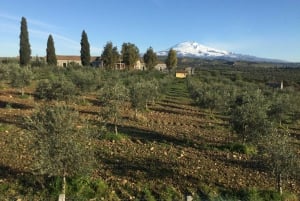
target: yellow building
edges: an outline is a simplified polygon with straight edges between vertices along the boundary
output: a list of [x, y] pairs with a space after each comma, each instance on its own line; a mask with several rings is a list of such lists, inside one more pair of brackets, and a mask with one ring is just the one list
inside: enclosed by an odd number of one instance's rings
[[184, 70], [180, 70], [176, 71], [176, 78], [186, 78], [186, 77], [188, 74], [188, 72]]

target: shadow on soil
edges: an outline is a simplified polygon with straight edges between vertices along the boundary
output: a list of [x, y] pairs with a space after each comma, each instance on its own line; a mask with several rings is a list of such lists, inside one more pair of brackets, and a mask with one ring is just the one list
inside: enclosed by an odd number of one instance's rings
[[153, 131], [147, 130], [129, 126], [122, 126], [118, 127], [118, 129], [120, 132], [134, 139], [137, 139], [143, 142], [156, 142], [173, 145], [198, 148], [199, 147], [194, 145], [196, 144], [187, 139], [182, 139], [171, 136], [166, 135]]
[[123, 176], [132, 178], [137, 179], [146, 178], [150, 179], [157, 178], [162, 179], [167, 178], [171, 178], [175, 175], [177, 175], [177, 174], [174, 170], [175, 164], [171, 162], [165, 163], [156, 158], [135, 158], [132, 160], [128, 160], [128, 158], [124, 157], [113, 157], [107, 156], [103, 158], [100, 160], [110, 167], [113, 173], [113, 175]]
[[16, 109], [31, 109], [34, 107], [30, 106], [24, 104], [11, 102], [4, 101], [0, 101], [0, 108], [5, 108], [10, 107]]

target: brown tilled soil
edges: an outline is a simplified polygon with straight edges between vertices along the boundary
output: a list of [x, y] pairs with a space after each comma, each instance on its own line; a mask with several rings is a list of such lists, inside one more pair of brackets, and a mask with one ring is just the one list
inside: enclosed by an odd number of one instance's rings
[[[275, 181], [270, 172], [266, 170], [260, 162], [248, 155], [227, 151], [220, 148], [229, 143], [236, 141], [236, 137], [230, 132], [226, 118], [215, 114], [212, 118], [209, 111], [200, 109], [194, 105], [185, 92], [180, 91], [181, 97], [176, 96], [176, 88], [172, 91], [162, 100], [149, 106], [148, 112], [139, 113], [136, 119], [132, 110], [124, 109], [123, 120], [118, 131], [128, 137], [118, 141], [104, 140], [97, 141], [97, 156], [99, 160], [94, 176], [99, 177], [115, 188], [120, 197], [129, 198], [136, 192], [140, 191], [141, 184], [149, 184], [153, 190], [159, 191], [159, 187], [163, 185], [169, 185], [182, 192], [201, 192], [204, 185], [214, 189], [225, 189], [229, 191], [236, 191], [253, 187], [260, 189], [272, 189], [275, 185]], [[0, 165], [22, 172], [27, 171], [30, 164], [30, 150], [26, 143], [26, 132], [22, 126], [22, 117], [29, 115], [40, 102], [35, 102], [33, 98], [20, 99], [16, 91], [8, 89], [0, 91], [0, 122], [2, 126], [0, 133]], [[90, 104], [86, 105], [73, 105], [81, 114], [83, 118], [97, 120], [97, 114], [99, 110], [95, 97], [89, 96]], [[290, 191], [300, 194], [300, 182], [289, 178], [284, 187]], [[295, 129], [293, 133], [298, 144], [300, 131]], [[0, 179], [5, 180], [5, 175], [1, 175]]]

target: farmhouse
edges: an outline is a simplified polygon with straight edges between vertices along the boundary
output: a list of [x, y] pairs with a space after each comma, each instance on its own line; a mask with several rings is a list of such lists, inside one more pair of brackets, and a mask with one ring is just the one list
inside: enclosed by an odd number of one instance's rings
[[81, 60], [80, 56], [63, 55], [58, 55], [56, 56], [57, 60], [57, 66], [63, 67], [67, 67], [70, 64], [76, 64], [81, 65]]
[[134, 69], [139, 70], [145, 70], [145, 64], [139, 60], [137, 60], [135, 66], [134, 64]]
[[155, 70], [162, 71], [163, 72], [167, 70], [167, 68], [166, 64], [162, 63], [157, 64], [154, 68], [157, 69]]
[[186, 67], [185, 70], [188, 74], [189, 75], [194, 75], [194, 73], [195, 69], [191, 67]]
[[[81, 58], [80, 56], [68, 55], [58, 55], [56, 56], [57, 60], [57, 66], [63, 67], [67, 67], [68, 65], [73, 64], [81, 65]], [[97, 57], [93, 56], [91, 58], [91, 65], [95, 67], [102, 67], [102, 62], [100, 58], [101, 57]]]

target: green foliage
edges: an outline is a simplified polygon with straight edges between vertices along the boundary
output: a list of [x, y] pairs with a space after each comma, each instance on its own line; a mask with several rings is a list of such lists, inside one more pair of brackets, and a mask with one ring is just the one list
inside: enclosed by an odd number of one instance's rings
[[260, 194], [261, 199], [265, 201], [281, 201], [282, 199], [281, 200], [281, 196], [278, 192], [270, 190], [263, 190], [265, 191], [261, 191]]
[[12, 87], [20, 88], [21, 90], [21, 94], [24, 95], [24, 88], [29, 85], [30, 85], [33, 75], [31, 70], [27, 67], [15, 67], [11, 69], [10, 73], [10, 77], [11, 81], [10, 83]]
[[119, 63], [119, 58], [120, 56], [118, 52], [117, 47], [113, 47], [113, 46], [112, 42], [107, 42], [107, 43], [104, 48], [103, 53], [101, 55], [101, 59], [103, 60], [103, 64], [106, 69], [110, 69], [111, 70], [115, 68], [115, 65], [118, 61]]
[[90, 54], [90, 45], [88, 39], [88, 37], [85, 31], [83, 29], [81, 40], [81, 52], [80, 50], [81, 56], [81, 62], [83, 66], [89, 66], [90, 64], [91, 57]]
[[287, 121], [289, 118], [289, 113], [291, 113], [292, 109], [293, 109], [291, 104], [290, 98], [288, 94], [279, 94], [275, 93], [274, 97], [272, 97], [272, 102], [269, 110], [268, 113], [269, 118], [274, 122], [278, 123], [280, 126], [283, 121]]
[[253, 155], [257, 154], [257, 148], [255, 146], [247, 144], [235, 143], [231, 143], [224, 145], [220, 146], [220, 149], [225, 150], [229, 150], [231, 152], [235, 152], [249, 155]]
[[39, 99], [54, 100], [71, 100], [78, 92], [76, 89], [75, 85], [70, 81], [65, 78], [65, 77], [62, 76], [58, 78], [40, 80], [35, 91], [35, 97]]
[[267, 135], [270, 131], [271, 127], [271, 123], [268, 119], [267, 113], [268, 109], [268, 103], [263, 95], [260, 90], [258, 90], [252, 93], [250, 92], [246, 92], [236, 98], [235, 102], [232, 103], [230, 113], [230, 123], [233, 129], [241, 138], [244, 143], [247, 142], [253, 143], [258, 142], [260, 138]]
[[147, 104], [152, 101], [153, 102], [158, 98], [159, 94], [159, 85], [157, 80], [155, 79], [147, 81], [141, 79], [140, 81], [132, 83], [131, 84], [129, 92], [129, 95], [131, 103], [134, 109], [139, 110], [147, 109]]
[[116, 135], [118, 133], [117, 126], [119, 122], [121, 117], [120, 113], [122, 108], [123, 103], [128, 99], [128, 90], [123, 83], [119, 81], [116, 79], [111, 79], [101, 88], [99, 97], [98, 99], [102, 102], [104, 107], [101, 109], [100, 114], [101, 118], [106, 122], [112, 122], [112, 125], [113, 123], [115, 127], [115, 131]]
[[137, 46], [131, 43], [123, 43], [121, 52], [123, 61], [129, 70], [130, 69], [134, 69], [134, 67], [139, 59], [139, 50]]
[[177, 54], [175, 50], [171, 49], [170, 49], [168, 53], [167, 60], [166, 58], [165, 63], [169, 71], [170, 71], [176, 67], [177, 65]]
[[31, 131], [34, 142], [32, 147], [34, 160], [33, 167], [33, 171], [38, 174], [54, 176], [72, 176], [88, 172], [91, 169], [93, 161], [93, 152], [91, 140], [85, 128], [78, 128], [77, 125], [85, 125], [85, 123], [79, 121], [79, 114], [72, 109], [64, 105], [57, 104], [53, 106], [46, 106], [39, 108], [32, 116], [27, 118], [25, 122], [29, 131]]
[[149, 70], [153, 70], [155, 66], [158, 62], [156, 53], [153, 51], [152, 47], [149, 47], [143, 57], [146, 67]]
[[276, 187], [278, 192], [282, 194], [282, 177], [286, 175], [287, 176], [291, 175], [295, 176], [299, 174], [300, 166], [300, 161], [297, 155], [297, 148], [290, 142], [289, 131], [283, 128], [279, 129], [274, 128], [264, 139], [263, 144], [263, 149], [264, 157], [263, 159], [268, 168], [272, 171], [276, 179]]
[[160, 193], [160, 197], [159, 200], [169, 201], [178, 200], [182, 200], [182, 196], [180, 192], [179, 192], [172, 186], [165, 186]]
[[57, 64], [57, 60], [55, 51], [54, 42], [52, 35], [50, 34], [47, 41], [46, 57], [46, 61], [48, 65], [52, 65], [56, 66]]
[[143, 200], [148, 201], [156, 201], [155, 197], [153, 196], [151, 192], [148, 188], [144, 188], [143, 193], [144, 193], [143, 198]]
[[205, 183], [200, 183], [198, 186], [199, 192], [201, 192], [202, 196], [203, 197], [207, 200], [212, 200], [216, 199], [219, 195], [219, 190], [216, 188], [212, 186], [204, 184]]
[[227, 111], [230, 103], [235, 96], [236, 91], [234, 87], [233, 87], [230, 82], [229, 84], [224, 84], [224, 80], [217, 80], [215, 81], [210, 79], [206, 81], [204, 80], [202, 81], [197, 79], [189, 78], [187, 83], [189, 91], [191, 97], [198, 106], [202, 108], [206, 108], [210, 109], [211, 113], [215, 110], [222, 111], [220, 112], [226, 113], [226, 109]]
[[20, 47], [19, 51], [20, 57], [20, 64], [21, 66], [25, 66], [29, 64], [30, 63], [31, 51], [29, 40], [29, 36], [27, 26], [27, 22], [25, 17], [22, 17], [21, 22], [20, 42]]
[[8, 65], [6, 65], [0, 64], [0, 82], [1, 82], [9, 78], [9, 71], [10, 73], [9, 69], [12, 68]]
[[7, 130], [8, 129], [8, 125], [6, 124], [0, 123], [0, 132], [3, 132]]
[[89, 92], [95, 90], [97, 86], [96, 81], [97, 80], [96, 73], [90, 69], [84, 68], [80, 67], [82, 68], [74, 69], [70, 69], [68, 73], [68, 78], [69, 76], [71, 81], [72, 79], [72, 81], [81, 92]]
[[99, 139], [111, 141], [120, 141], [127, 138], [126, 137], [126, 136], [121, 133], [117, 133], [119, 134], [117, 135], [114, 133], [109, 132], [105, 132], [99, 135]]

